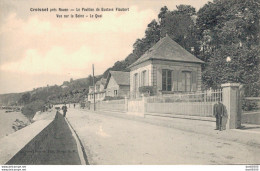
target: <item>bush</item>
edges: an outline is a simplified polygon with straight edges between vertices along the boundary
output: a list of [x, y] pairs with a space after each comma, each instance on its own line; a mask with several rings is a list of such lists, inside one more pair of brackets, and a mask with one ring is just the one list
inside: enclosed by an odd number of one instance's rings
[[249, 100], [243, 100], [242, 103], [242, 109], [245, 111], [250, 111], [257, 110], [258, 109], [258, 105], [257, 102]]
[[28, 119], [32, 120], [37, 111], [41, 111], [44, 108], [45, 102], [40, 100], [35, 100], [37, 101], [34, 101], [26, 105], [22, 108], [22, 112]]
[[29, 123], [25, 123], [25, 122], [18, 119], [16, 119], [13, 123], [12, 127], [14, 131], [20, 130], [21, 129], [27, 126], [28, 124]]
[[118, 96], [113, 97], [111, 96], [105, 96], [104, 101], [117, 100], [124, 99], [124, 97]]
[[139, 87], [139, 91], [140, 93], [145, 95], [146, 96], [153, 96], [155, 94], [155, 90], [153, 86], [141, 86], [143, 87]]

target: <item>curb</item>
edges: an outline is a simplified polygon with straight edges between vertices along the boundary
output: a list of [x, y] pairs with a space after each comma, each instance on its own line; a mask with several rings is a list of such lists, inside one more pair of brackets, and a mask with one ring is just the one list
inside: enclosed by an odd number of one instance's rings
[[64, 118], [68, 125], [72, 133], [72, 134], [76, 141], [78, 151], [80, 160], [82, 165], [89, 165], [89, 164], [85, 150], [83, 145], [78, 135], [75, 130], [72, 126], [67, 118], [66, 117]]

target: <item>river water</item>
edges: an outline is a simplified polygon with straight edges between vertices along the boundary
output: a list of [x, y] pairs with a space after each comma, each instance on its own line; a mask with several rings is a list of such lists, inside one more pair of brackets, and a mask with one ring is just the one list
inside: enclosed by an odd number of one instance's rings
[[25, 123], [29, 123], [29, 120], [20, 112], [13, 112], [5, 113], [5, 110], [0, 110], [0, 138], [4, 137], [5, 136], [14, 132], [15, 132], [12, 128], [12, 126], [15, 120], [18, 119], [21, 121], [23, 121]]

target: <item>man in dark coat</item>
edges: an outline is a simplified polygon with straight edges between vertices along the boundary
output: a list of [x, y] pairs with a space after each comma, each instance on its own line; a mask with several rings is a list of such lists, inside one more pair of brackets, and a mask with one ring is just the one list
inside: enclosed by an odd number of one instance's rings
[[67, 107], [65, 103], [63, 107], [62, 105], [63, 114], [64, 118], [66, 116], [67, 108]]
[[218, 101], [214, 106], [213, 110], [213, 114], [216, 118], [216, 130], [220, 130], [221, 131], [226, 128], [226, 122], [224, 125], [222, 122], [223, 117], [225, 117], [226, 120], [227, 114], [226, 107], [220, 102], [220, 98], [218, 98]]

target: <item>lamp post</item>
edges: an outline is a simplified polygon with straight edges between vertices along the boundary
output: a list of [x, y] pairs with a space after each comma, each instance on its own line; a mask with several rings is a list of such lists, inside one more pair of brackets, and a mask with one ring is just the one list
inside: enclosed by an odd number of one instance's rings
[[226, 60], [228, 63], [231, 62], [231, 57], [229, 55], [226, 59]]
[[[231, 60], [232, 60], [230, 56], [227, 56], [226, 60], [228, 68], [230, 68], [230, 64]], [[228, 79], [227, 77], [228, 80], [226, 81], [230, 82], [230, 73], [228, 73]]]

